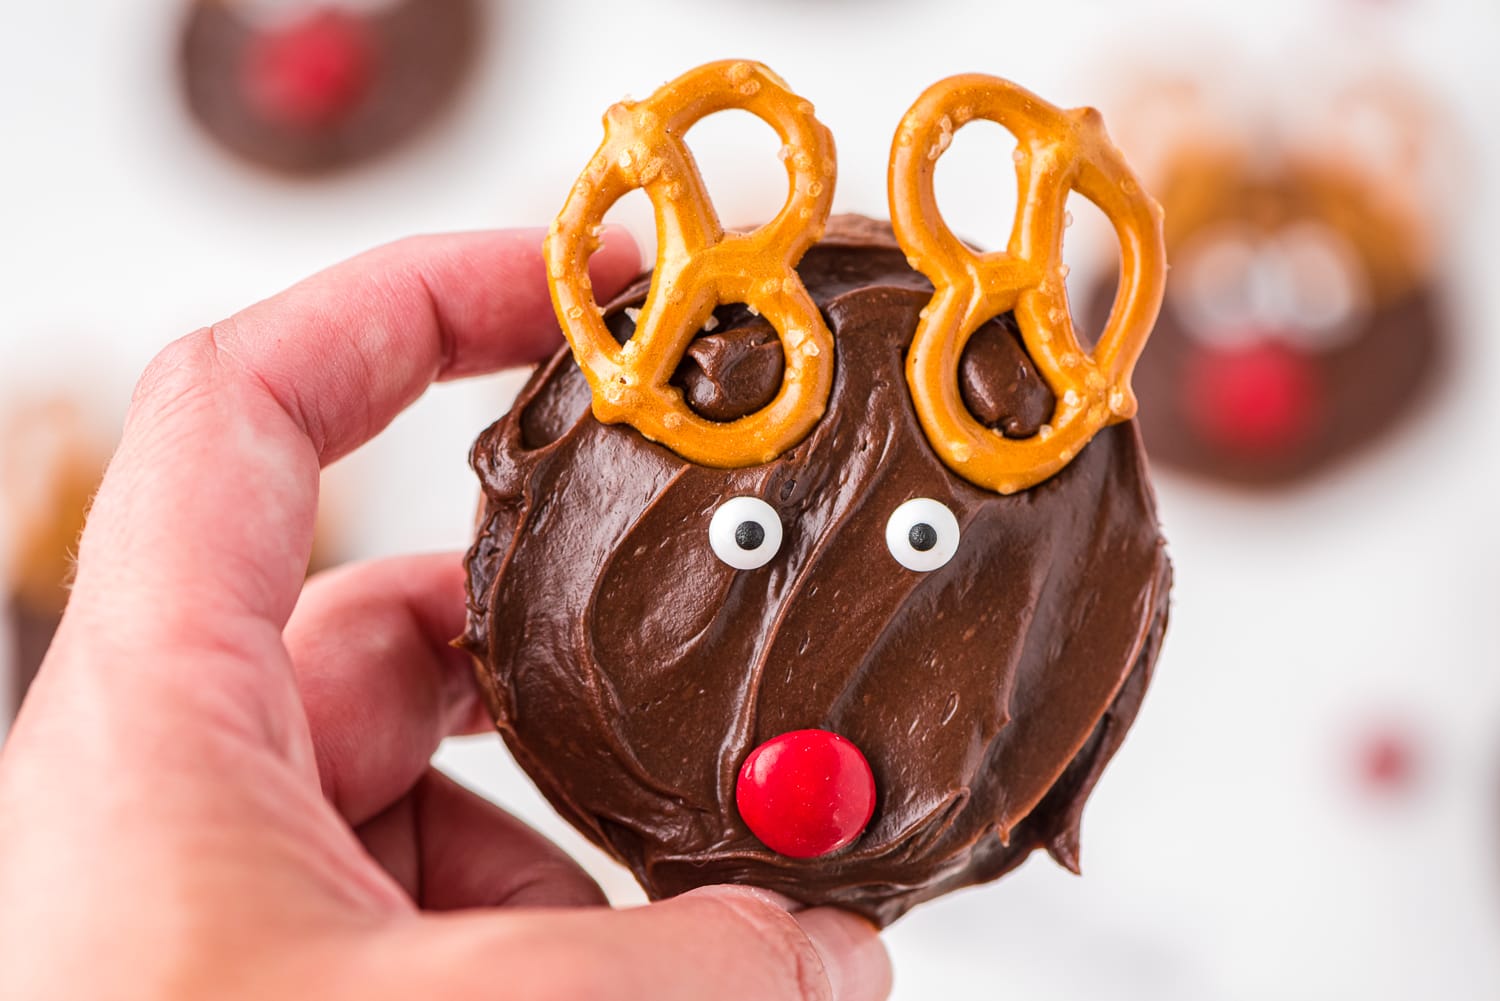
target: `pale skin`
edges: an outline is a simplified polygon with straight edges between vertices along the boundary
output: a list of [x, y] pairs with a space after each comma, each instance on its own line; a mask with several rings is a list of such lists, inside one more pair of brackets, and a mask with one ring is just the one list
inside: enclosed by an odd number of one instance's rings
[[[645, 907], [613, 911], [585, 872], [527, 826], [433, 770], [428, 760], [442, 737], [487, 728], [467, 656], [447, 645], [464, 625], [463, 576], [459, 554], [407, 557], [345, 567], [305, 583], [321, 468], [371, 438], [430, 384], [544, 358], [561, 340], [546, 295], [538, 231], [501, 231], [411, 239], [365, 254], [167, 347], [140, 378], [122, 437], [81, 538], [73, 597], [40, 675], [0, 756], [0, 998], [242, 998], [395, 999], [873, 1000], [887, 996], [891, 969], [875, 931], [861, 919], [832, 909], [803, 909], [762, 891], [717, 886]], [[630, 238], [612, 230], [591, 268], [601, 297], [619, 287], [640, 265]]]

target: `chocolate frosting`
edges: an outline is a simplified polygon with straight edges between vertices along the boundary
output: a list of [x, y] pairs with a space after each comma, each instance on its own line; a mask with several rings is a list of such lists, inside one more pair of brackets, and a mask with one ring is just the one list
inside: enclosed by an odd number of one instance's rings
[[747, 316], [737, 322], [718, 320], [713, 332], [697, 337], [690, 345], [675, 382], [682, 389], [690, 407], [700, 415], [716, 421], [732, 421], [761, 409], [773, 399], [783, 380], [784, 358], [776, 332], [769, 322], [759, 316]]
[[[588, 387], [566, 349], [535, 373], [510, 413], [479, 436], [471, 457], [484, 489], [476, 541], [468, 556], [469, 624], [461, 643], [473, 653], [497, 726], [517, 759], [557, 809], [591, 839], [630, 867], [653, 898], [720, 881], [769, 887], [809, 904], [847, 907], [884, 926], [918, 902], [1010, 871], [1038, 847], [1076, 871], [1082, 804], [1137, 713], [1165, 629], [1170, 572], [1134, 425], [1106, 428], [1057, 476], [1008, 498], [979, 489], [951, 473], [932, 452], [910, 406], [903, 356], [931, 290], [873, 220], [839, 220], [798, 269], [836, 338], [837, 368], [826, 415], [804, 442], [765, 465], [728, 471], [695, 466], [624, 425], [604, 426], [590, 415]], [[779, 856], [752, 836], [735, 809], [736, 774], [749, 751], [770, 738], [807, 727], [843, 734], [865, 753], [875, 776], [878, 803], [867, 829], [846, 849], [808, 861]], [[1023, 435], [1050, 416], [1051, 395], [1004, 316], [965, 355], [964, 397], [986, 423]], [[739, 379], [764, 332], [743, 307], [729, 306], [679, 370], [677, 383], [710, 409], [765, 397], [765, 374]], [[714, 557], [707, 528], [717, 505], [740, 494], [762, 498], [778, 512], [786, 533], [778, 554], [758, 570], [736, 571]], [[962, 527], [956, 556], [930, 574], [903, 569], [886, 549], [884, 524], [897, 505], [919, 496], [947, 504]], [[625, 338], [646, 286], [638, 283], [605, 309], [610, 328]]]

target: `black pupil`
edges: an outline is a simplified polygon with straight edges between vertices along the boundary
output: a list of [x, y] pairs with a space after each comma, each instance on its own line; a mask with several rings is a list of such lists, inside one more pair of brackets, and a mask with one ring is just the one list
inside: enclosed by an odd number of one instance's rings
[[735, 542], [742, 550], [753, 551], [761, 546], [765, 538], [765, 530], [759, 523], [752, 521], [745, 521], [738, 524], [735, 530]]
[[934, 527], [926, 523], [917, 523], [910, 528], [908, 535], [908, 540], [911, 547], [918, 552], [926, 552], [934, 548], [938, 541], [938, 533]]

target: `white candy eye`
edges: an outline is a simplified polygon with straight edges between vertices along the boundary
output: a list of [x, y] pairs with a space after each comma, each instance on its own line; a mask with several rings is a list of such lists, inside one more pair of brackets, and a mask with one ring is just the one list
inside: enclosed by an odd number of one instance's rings
[[956, 517], [944, 504], [930, 498], [914, 498], [903, 503], [892, 512], [886, 527], [886, 543], [891, 554], [902, 566], [915, 571], [933, 571], [945, 565], [957, 551], [960, 531]]
[[1287, 277], [1287, 295], [1285, 325], [1288, 337], [1301, 347], [1311, 350], [1329, 350], [1353, 339], [1360, 330], [1359, 320], [1367, 302], [1363, 267], [1356, 252], [1347, 239], [1331, 227], [1307, 220], [1288, 226], [1278, 234], [1275, 246], [1282, 259]]
[[1181, 263], [1173, 274], [1168, 294], [1174, 311], [1187, 334], [1202, 343], [1230, 350], [1256, 335], [1255, 270], [1258, 246], [1254, 236], [1238, 227], [1217, 227], [1193, 239], [1178, 256]]
[[757, 569], [771, 560], [779, 550], [783, 536], [783, 529], [777, 511], [758, 497], [742, 496], [728, 499], [715, 510], [709, 526], [709, 539], [714, 552], [721, 561], [735, 569], [746, 570]]

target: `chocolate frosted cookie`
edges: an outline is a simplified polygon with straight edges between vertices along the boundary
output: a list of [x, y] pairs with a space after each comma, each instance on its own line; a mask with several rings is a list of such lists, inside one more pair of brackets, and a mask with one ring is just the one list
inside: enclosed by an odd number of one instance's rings
[[[1285, 111], [1242, 122], [1210, 106], [1206, 86], [1182, 82], [1172, 89], [1172, 115], [1151, 118], [1137, 145], [1158, 150], [1155, 187], [1166, 210], [1165, 235], [1173, 269], [1151, 351], [1137, 371], [1137, 385], [1150, 403], [1140, 423], [1154, 461], [1204, 479], [1265, 488], [1286, 486], [1333, 469], [1410, 421], [1438, 383], [1450, 345], [1434, 251], [1438, 221], [1427, 163], [1441, 146], [1414, 94], [1394, 94], [1402, 85], [1384, 80], [1347, 86], [1330, 98], [1307, 97], [1299, 118]], [[1102, 325], [1111, 305], [1115, 282], [1104, 280], [1085, 297], [1094, 329]]]
[[[1170, 573], [1136, 429], [1118, 415], [1128, 390], [1091, 365], [1066, 373], [1034, 359], [1026, 307], [971, 315], [971, 329], [934, 327], [951, 275], [935, 263], [915, 271], [910, 220], [827, 219], [810, 105], [788, 126], [778, 106], [753, 106], [787, 136], [794, 195], [779, 220], [749, 236], [715, 233], [713, 247], [743, 250], [721, 267], [700, 246], [695, 281], [745, 287], [691, 304], [666, 235], [656, 269], [601, 310], [570, 312], [571, 238], [589, 239], [591, 205], [570, 202], [548, 247], [555, 297], [572, 344], [534, 374], [510, 413], [480, 435], [471, 457], [484, 489], [477, 539], [467, 558], [470, 604], [465, 637], [499, 728], [515, 757], [566, 819], [632, 869], [653, 898], [723, 881], [768, 887], [810, 904], [838, 904], [884, 925], [925, 899], [1004, 874], [1039, 847], [1076, 870], [1082, 805], [1134, 719], [1165, 631]], [[955, 340], [951, 390], [968, 437], [934, 444], [908, 368], [915, 345], [946, 334]], [[746, 95], [783, 85], [755, 64], [717, 64], [694, 72]], [[1008, 107], [1037, 99], [993, 78], [963, 79], [945, 97]], [[811, 220], [793, 254], [759, 253], [754, 245], [810, 203]], [[688, 334], [652, 383], [634, 374], [673, 328]], [[634, 110], [676, 132], [670, 89]], [[991, 460], [1002, 485], [978, 482], [953, 467]], [[757, 422], [800, 391], [809, 394], [783, 425]], [[647, 184], [690, 185], [696, 176], [647, 167]], [[1126, 277], [1151, 298], [1151, 230], [1141, 255], [1150, 264]], [[1079, 420], [1098, 420], [1082, 447], [1067, 455]]]
[[[1250, 485], [1273, 486], [1317, 474], [1404, 423], [1434, 383], [1446, 347], [1443, 318], [1433, 286], [1400, 248], [1406, 238], [1380, 201], [1351, 173], [1289, 169], [1267, 174], [1218, 166], [1205, 193], [1206, 178], [1169, 178], [1162, 195], [1169, 208], [1168, 240], [1174, 268], [1151, 351], [1136, 373], [1141, 394], [1152, 401], [1140, 419], [1154, 459], [1195, 475]], [[1101, 326], [1113, 294], [1113, 281], [1094, 290], [1090, 315]], [[1170, 215], [1177, 186], [1196, 186], [1197, 201]], [[1209, 170], [1211, 166], [1191, 160], [1179, 170]]]
[[281, 0], [196, 0], [191, 5], [181, 42], [182, 81], [188, 105], [200, 124], [224, 146], [254, 162], [289, 173], [314, 174], [350, 165], [393, 148], [440, 117], [475, 62], [481, 18], [476, 0], [324, 0], [310, 3]]

